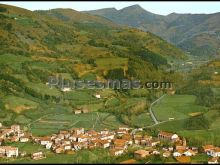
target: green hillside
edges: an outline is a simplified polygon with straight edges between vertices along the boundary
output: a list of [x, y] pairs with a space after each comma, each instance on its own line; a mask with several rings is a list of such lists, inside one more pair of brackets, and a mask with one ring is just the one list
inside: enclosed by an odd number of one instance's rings
[[[88, 128], [95, 123], [99, 123], [95, 128], [99, 129], [105, 127], [114, 128], [121, 123], [125, 123], [130, 120], [131, 122], [126, 124], [137, 125], [150, 125], [152, 122], [149, 116], [143, 117], [141, 115], [146, 113], [150, 101], [156, 97], [161, 91], [160, 90], [151, 92], [141, 91], [136, 94], [129, 93], [125, 91], [110, 90], [74, 90], [70, 92], [64, 92], [57, 88], [50, 88], [47, 84], [49, 76], [61, 76], [69, 80], [81, 79], [90, 80], [102, 80], [114, 78], [121, 79], [139, 79], [143, 81], [156, 80], [168, 80], [181, 81], [182, 77], [176, 73], [169, 73], [165, 70], [170, 67], [169, 63], [172, 58], [176, 60], [185, 59], [186, 55], [179, 49], [149, 32], [145, 32], [137, 29], [117, 25], [109, 20], [99, 16], [95, 16], [83, 13], [70, 9], [56, 9], [45, 11], [32, 11], [12, 6], [0, 4], [0, 43], [1, 47], [0, 54], [0, 98], [1, 114], [0, 118], [4, 125], [9, 125], [13, 123], [21, 124], [28, 129], [32, 130], [34, 134], [42, 134], [41, 129], [48, 133], [53, 133], [62, 128], [69, 126], [81, 126]], [[73, 110], [81, 107], [87, 107], [91, 113], [89, 113], [88, 118], [92, 118], [89, 123], [80, 113], [78, 122], [69, 119], [68, 117], [75, 118]], [[49, 124], [47, 128], [44, 128], [44, 121], [50, 123], [51, 118], [45, 119], [45, 115], [53, 116], [60, 115], [64, 116], [64, 121], [56, 121], [61, 123], [59, 127], [54, 127]], [[98, 99], [93, 96], [97, 92], [101, 93], [103, 99]], [[137, 122], [139, 119], [144, 122], [141, 124]], [[140, 103], [140, 107], [135, 105]], [[103, 114], [103, 119], [99, 117]], [[113, 96], [116, 100], [112, 101]], [[108, 116], [104, 117], [107, 112]], [[96, 115], [98, 111], [100, 115]], [[118, 112], [113, 110], [118, 109]]]

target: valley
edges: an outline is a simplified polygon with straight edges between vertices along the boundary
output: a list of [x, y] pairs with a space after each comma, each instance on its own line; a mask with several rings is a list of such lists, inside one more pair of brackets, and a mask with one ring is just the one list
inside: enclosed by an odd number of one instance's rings
[[[71, 9], [57, 9], [32, 11], [14, 6], [0, 4], [0, 135], [0, 147], [9, 146], [20, 151], [9, 159], [7, 153], [0, 158], [0, 163], [55, 163], [119, 163], [127, 160], [139, 163], [182, 163], [175, 154], [181, 146], [186, 153], [181, 156], [185, 156], [195, 148], [195, 155], [188, 156], [191, 162], [207, 163], [212, 157], [203, 148], [207, 145], [220, 146], [219, 140], [220, 120], [220, 64], [218, 42], [215, 35], [218, 31], [218, 24], [208, 29], [208, 33], [203, 32], [202, 28], [207, 26], [207, 22], [218, 17], [218, 13], [211, 15], [199, 15], [171, 14], [167, 16], [161, 16], [148, 12], [137, 6], [132, 6], [121, 10], [111, 9], [105, 9], [94, 11], [81, 12]], [[77, 80], [94, 81], [120, 80], [124, 79], [133, 80], [139, 80], [144, 83], [150, 81], [172, 82], [174, 86], [170, 89], [159, 88], [155, 89], [76, 89], [52, 87], [48, 86], [49, 76], [56, 76], [71, 81]], [[39, 161], [33, 158], [34, 152], [41, 155]], [[180, 22], [184, 23], [189, 27], [179, 28]], [[143, 158], [137, 157], [142, 151], [146, 154]], [[198, 21], [196, 25], [189, 24], [190, 20]], [[172, 140], [173, 135], [179, 135], [178, 139]], [[187, 36], [192, 33], [196, 34], [195, 38]], [[48, 150], [44, 142], [51, 145]], [[137, 19], [141, 20], [141, 24], [137, 23]], [[143, 17], [138, 17], [139, 11]], [[216, 32], [210, 34], [211, 29]], [[172, 151], [168, 149], [175, 146]], [[170, 155], [166, 157], [168, 150]], [[127, 20], [128, 15], [131, 19]]]

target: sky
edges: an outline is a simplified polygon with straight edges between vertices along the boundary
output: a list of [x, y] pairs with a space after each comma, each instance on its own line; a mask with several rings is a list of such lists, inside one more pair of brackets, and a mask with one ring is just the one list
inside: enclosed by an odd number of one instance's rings
[[73, 2], [69, 1], [63, 1], [61, 2], [57, 1], [51, 2], [47, 1], [35, 2], [34, 1], [30, 2], [23, 2], [1, 1], [0, 3], [2, 3], [20, 7], [31, 10], [46, 10], [56, 8], [71, 8], [78, 11], [82, 11], [99, 9], [104, 8], [111, 8], [113, 7], [117, 9], [121, 9], [125, 7], [133, 5], [138, 4], [143, 8], [148, 11], [156, 14], [165, 15], [175, 12], [176, 13], [189, 13], [196, 14], [200, 13], [207, 14], [213, 13], [220, 12], [220, 2], [216, 1], [208, 2], [201, 2], [203, 1], [197, 2], [182, 2], [184, 1], [178, 2], [174, 2], [168, 1], [164, 2], [160, 1], [155, 2], [151, 1], [152, 2], [130, 1], [120, 1], [122, 2], [110, 1], [103, 2], [97, 1], [78, 1]]

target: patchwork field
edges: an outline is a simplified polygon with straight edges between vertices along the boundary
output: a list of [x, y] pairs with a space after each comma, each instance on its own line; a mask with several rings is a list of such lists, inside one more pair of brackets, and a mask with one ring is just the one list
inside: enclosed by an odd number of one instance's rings
[[83, 114], [79, 114], [75, 115], [74, 113], [68, 113], [56, 115], [56, 114], [47, 115], [34, 122], [30, 125], [30, 130], [33, 134], [38, 135], [46, 135], [54, 133], [56, 133], [60, 130], [64, 130], [74, 128], [82, 127], [86, 129], [91, 129], [100, 130], [106, 128], [113, 129], [118, 127], [118, 126], [122, 124], [117, 120], [115, 116], [107, 113], [93, 112], [89, 112], [91, 113]]
[[167, 121], [170, 119], [168, 118], [173, 118], [174, 120], [178, 120], [185, 119], [192, 115], [192, 113], [203, 113], [207, 111], [207, 109], [206, 108], [202, 106], [196, 105], [195, 101], [196, 97], [192, 95], [174, 95], [170, 96], [167, 96], [162, 99], [159, 104], [156, 105], [152, 108], [156, 117], [159, 121]]

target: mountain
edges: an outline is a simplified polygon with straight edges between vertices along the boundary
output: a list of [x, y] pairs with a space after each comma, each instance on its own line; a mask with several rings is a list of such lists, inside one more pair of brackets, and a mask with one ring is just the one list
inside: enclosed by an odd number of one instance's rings
[[169, 42], [174, 44], [192, 55], [199, 56], [211, 56], [220, 55], [220, 51], [219, 47], [220, 37], [219, 35], [220, 31], [220, 13], [210, 14], [182, 14], [172, 13], [166, 16], [159, 15], [151, 13], [147, 11], [138, 5], [134, 5], [119, 10], [113, 9], [104, 9], [89, 11], [84, 12], [92, 14], [102, 16], [107, 18], [118, 24], [128, 25], [142, 30], [151, 32], [161, 37]]
[[[141, 99], [145, 102], [153, 99], [163, 91], [155, 90], [149, 91], [140, 89], [136, 91], [107, 90], [89, 89], [80, 90], [74, 89], [70, 91], [66, 92], [57, 87], [51, 88], [47, 85], [49, 76], [61, 76], [66, 80], [73, 82], [75, 80], [96, 80], [119, 79], [140, 80], [141, 82], [156, 81], [169, 81], [179, 85], [182, 79], [180, 73], [168, 71], [172, 60], [181, 60], [187, 58], [183, 51], [159, 37], [149, 32], [145, 32], [139, 29], [118, 25], [109, 20], [102, 17], [79, 12], [71, 9], [55, 9], [44, 11], [31, 11], [13, 6], [5, 5], [0, 5], [0, 109], [1, 113], [0, 118], [4, 125], [9, 126], [15, 123], [25, 126], [47, 115], [65, 115], [69, 118], [74, 116], [71, 109], [85, 107], [91, 108], [97, 111], [105, 110], [115, 115], [124, 123], [128, 124], [133, 113], [145, 113], [148, 104], [139, 104]], [[36, 134], [46, 131], [40, 127], [34, 131], [35, 123], [31, 130]], [[99, 92], [104, 97], [101, 99], [94, 98], [94, 95]], [[57, 132], [60, 127], [57, 126], [51, 133]], [[89, 123], [87, 128], [94, 124]], [[67, 128], [66, 123], [62, 128]], [[140, 107], [130, 108], [136, 105]], [[94, 115], [92, 111], [90, 115]]]
[[[31, 11], [13, 6], [5, 5], [0, 5], [0, 43], [1, 47], [0, 51], [1, 59], [4, 59], [0, 66], [2, 69], [2, 74], [9, 73], [12, 75], [17, 75], [24, 76], [28, 83], [41, 83], [45, 84], [49, 75], [55, 75], [61, 73], [66, 73], [76, 78], [91, 76], [96, 79], [103, 79], [115, 77], [120, 78], [137, 78], [142, 80], [157, 79], [172, 79], [164, 69], [170, 68], [169, 61], [174, 60], [186, 59], [186, 55], [179, 49], [154, 34], [133, 28], [118, 25], [109, 20], [102, 17], [79, 12], [71, 9], [55, 9], [44, 11]], [[45, 75], [40, 75], [41, 71]], [[55, 64], [50, 63], [55, 61]], [[138, 11], [137, 7], [135, 10]]]

